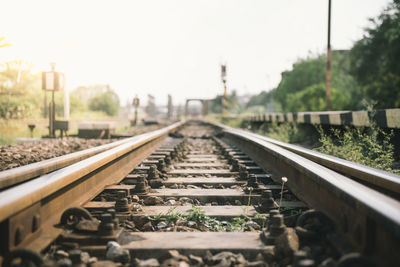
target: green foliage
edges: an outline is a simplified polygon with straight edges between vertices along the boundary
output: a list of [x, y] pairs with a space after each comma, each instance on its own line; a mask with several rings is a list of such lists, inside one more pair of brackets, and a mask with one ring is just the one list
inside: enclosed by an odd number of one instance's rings
[[89, 109], [95, 111], [102, 111], [106, 113], [106, 114], [110, 116], [114, 116], [118, 114], [120, 101], [119, 100], [118, 95], [112, 89], [108, 88], [105, 92], [90, 98], [89, 103]]
[[9, 119], [19, 119], [27, 117], [28, 115], [32, 117], [33, 114], [40, 115], [40, 106], [42, 98], [42, 92], [40, 86], [40, 74], [32, 74], [33, 65], [21, 60], [16, 61], [12, 61], [1, 64], [0, 81], [0, 118]]
[[189, 214], [186, 218], [187, 221], [194, 221], [198, 223], [203, 225], [213, 231], [222, 232], [233, 232], [244, 231], [246, 228], [246, 222], [252, 219], [247, 216], [243, 215], [239, 217], [233, 218], [230, 222], [226, 221], [220, 221], [214, 218], [205, 215], [205, 212], [200, 208], [193, 205], [190, 211], [189, 209]]
[[[282, 107], [285, 112], [314, 111], [318, 111], [325, 110], [326, 104], [326, 87], [325, 83], [326, 75], [326, 55], [319, 55], [317, 56], [310, 56], [306, 59], [302, 59], [295, 63], [292, 70], [283, 72], [281, 81], [274, 94], [275, 97]], [[331, 101], [333, 110], [358, 109], [360, 105], [359, 101], [362, 97], [362, 92], [354, 79], [350, 73], [350, 59], [347, 51], [332, 51], [332, 76]]]
[[372, 121], [370, 122], [371, 128], [352, 128], [348, 127], [343, 131], [335, 129], [331, 129], [332, 134], [325, 133], [322, 128], [319, 128], [321, 146], [315, 149], [317, 151], [354, 162], [375, 168], [395, 173], [400, 173], [399, 170], [393, 170], [391, 167], [394, 161], [394, 145], [390, 142], [394, 132], [387, 133], [377, 127], [375, 123]]
[[[69, 94], [69, 98], [70, 110], [71, 114], [76, 114], [82, 112], [84, 112], [88, 110], [87, 104], [82, 101], [76, 94], [70, 93]], [[56, 115], [59, 116], [63, 116], [64, 114], [64, 99], [65, 97], [64, 92], [60, 92], [55, 94], [56, 111]]]
[[282, 77], [281, 81], [276, 90], [276, 98], [282, 105], [284, 111], [295, 111], [289, 106], [287, 102], [289, 95], [297, 93], [306, 88], [315, 84], [319, 84], [324, 81], [325, 77], [325, 73], [324, 69], [325, 65], [324, 58], [321, 56], [317, 57], [310, 57], [306, 59], [302, 59], [293, 64], [293, 69], [289, 71], [282, 72]]
[[362, 86], [368, 98], [377, 102], [377, 108], [389, 108], [400, 107], [400, 48], [400, 0], [395, 0], [375, 19], [371, 19], [373, 26], [366, 29], [366, 33], [362, 39], [356, 42], [354, 46], [351, 50], [351, 70], [357, 80]]
[[179, 219], [184, 219], [184, 215], [178, 211], [175, 211], [176, 207], [172, 207], [172, 209], [171, 207], [167, 213], [167, 218], [166, 218], [168, 222], [175, 222]]
[[[185, 222], [192, 221], [207, 228], [212, 231], [223, 232], [234, 232], [243, 231], [247, 230], [246, 223], [253, 219], [248, 216], [244, 215], [234, 218], [230, 221], [221, 221], [210, 217], [204, 214], [206, 212], [199, 207], [192, 205], [191, 209], [188, 211], [188, 215], [184, 215], [176, 210], [175, 212], [175, 207], [170, 208], [168, 212], [165, 214], [160, 213], [153, 216], [145, 216], [151, 221], [157, 223], [161, 221], [165, 221], [169, 224], [170, 223], [175, 223], [179, 220]], [[254, 216], [254, 220], [263, 225], [264, 228], [266, 220], [266, 216], [258, 213]]]
[[236, 118], [222, 117], [220, 121], [220, 123], [221, 123], [234, 128], [247, 128], [248, 122], [246, 119]]
[[[321, 111], [326, 109], [326, 85], [322, 83], [312, 85], [298, 92], [288, 95], [287, 100], [287, 105], [291, 111]], [[335, 88], [331, 88], [331, 108], [334, 110], [339, 110], [349, 108], [351, 108], [349, 102], [352, 96], [349, 93], [349, 91], [340, 92]]]
[[261, 225], [261, 229], [265, 228], [265, 225], [267, 221], [267, 216], [264, 214], [259, 213], [257, 212], [254, 217], [254, 220]]
[[[228, 101], [227, 108], [229, 112], [230, 113], [238, 113], [242, 110], [242, 106], [240, 105], [236, 91], [237, 90], [232, 90], [230, 95], [229, 93], [227, 96], [227, 103]], [[222, 106], [223, 96], [218, 94], [215, 98], [210, 101], [209, 108], [212, 113], [222, 113]]]
[[275, 88], [274, 90], [268, 91], [269, 92], [264, 91], [257, 95], [252, 96], [248, 102], [247, 101], [246, 107], [257, 106], [264, 106], [268, 103], [272, 102], [274, 99], [274, 95], [276, 91]]
[[260, 134], [264, 134], [269, 137], [277, 140], [280, 141], [288, 143], [297, 143], [302, 142], [310, 137], [307, 131], [300, 129], [299, 128], [297, 124], [293, 123], [286, 123], [278, 124], [274, 122], [275, 123], [267, 123], [263, 124], [260, 128]]
[[[282, 72], [282, 78], [280, 83], [277, 88], [267, 92], [263, 92], [252, 97], [247, 104], [247, 107], [264, 107], [267, 111], [280, 112], [318, 111], [325, 110], [326, 106], [326, 87], [325, 83], [326, 75], [326, 55], [309, 55], [307, 58], [299, 60], [293, 64], [292, 70]], [[331, 101], [333, 110], [357, 109], [361, 107], [360, 102], [363, 96], [362, 92], [354, 78], [350, 73], [350, 57], [348, 51], [332, 51], [332, 63], [331, 61], [332, 76]]]

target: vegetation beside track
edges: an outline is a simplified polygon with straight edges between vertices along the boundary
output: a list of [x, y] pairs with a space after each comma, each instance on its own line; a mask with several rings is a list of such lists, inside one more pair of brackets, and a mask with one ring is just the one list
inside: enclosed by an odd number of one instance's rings
[[[371, 127], [346, 127], [339, 129], [316, 127], [312, 125], [306, 125], [291, 123], [266, 123], [254, 132], [284, 142], [299, 145], [323, 153], [354, 162], [360, 164], [398, 174], [400, 173], [400, 169], [395, 167], [399, 155], [396, 155], [394, 146], [392, 142], [393, 135], [392, 131], [385, 131], [379, 128], [374, 121], [370, 121]], [[231, 127], [246, 129], [248, 128], [248, 122], [244, 119], [223, 118], [217, 119], [216, 117], [213, 121], [225, 124]]]

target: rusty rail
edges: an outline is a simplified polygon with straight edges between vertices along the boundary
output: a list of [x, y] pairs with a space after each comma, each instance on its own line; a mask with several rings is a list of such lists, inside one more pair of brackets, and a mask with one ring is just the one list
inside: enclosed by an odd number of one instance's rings
[[247, 132], [220, 125], [216, 125], [224, 129], [224, 135], [266, 170], [272, 170], [280, 176], [272, 179], [277, 179], [284, 175], [289, 178], [288, 187], [302, 200], [311, 206], [326, 213], [339, 227], [339, 231], [360, 251], [368, 254], [378, 261], [386, 261], [389, 265], [400, 261], [400, 256], [391, 252], [392, 247], [397, 247], [400, 242], [400, 202], [390, 197], [378, 192], [347, 177], [272, 143]]
[[391, 196], [399, 200], [400, 198], [400, 176], [381, 170], [376, 169], [363, 165], [328, 155], [283, 142], [257, 134], [242, 130], [235, 129], [225, 125], [219, 124], [215, 124], [216, 126], [229, 131], [234, 131], [251, 136], [278, 146], [301, 156], [328, 168], [338, 172], [348, 177], [354, 178], [362, 183], [383, 193]]
[[132, 138], [113, 148], [68, 166], [0, 192], [0, 225], [1, 233], [8, 233], [7, 237], [3, 236], [0, 242], [0, 252], [19, 247], [29, 248], [35, 251], [41, 251], [57, 237], [62, 230], [53, 226], [59, 222], [61, 213], [67, 208], [81, 205], [95, 196], [107, 185], [116, 183], [125, 177], [137, 164], [157, 147], [169, 133], [179, 128], [184, 122], [179, 122], [170, 126]]
[[29, 180], [42, 175], [52, 172], [88, 158], [100, 153], [116, 147], [123, 144], [137, 140], [143, 137], [145, 134], [140, 135], [136, 136], [117, 141], [111, 143], [88, 149], [53, 158], [19, 167], [7, 170], [0, 172], [0, 190], [7, 188], [12, 186]]

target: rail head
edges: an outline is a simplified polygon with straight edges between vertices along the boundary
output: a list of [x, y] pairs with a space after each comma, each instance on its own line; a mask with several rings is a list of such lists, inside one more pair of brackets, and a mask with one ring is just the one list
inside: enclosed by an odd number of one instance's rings
[[107, 144], [87, 149], [80, 151], [57, 157], [34, 163], [11, 169], [0, 172], [0, 190], [3, 190], [7, 188], [45, 174], [52, 172], [100, 153], [116, 147], [123, 144], [139, 139], [146, 135], [146, 133], [132, 137], [120, 140]]

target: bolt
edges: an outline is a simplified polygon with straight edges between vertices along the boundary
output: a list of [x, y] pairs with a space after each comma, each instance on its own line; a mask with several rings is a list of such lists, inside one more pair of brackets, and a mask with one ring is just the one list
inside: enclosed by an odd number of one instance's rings
[[[256, 175], [252, 174], [249, 175], [249, 180], [247, 184], [247, 186], [255, 188], [258, 188], [259, 186], [258, 181]], [[239, 169], [240, 171], [240, 167], [239, 165]]]
[[271, 218], [270, 233], [272, 236], [276, 237], [283, 233], [286, 227], [283, 222], [283, 215], [279, 214], [277, 215], [275, 215]]
[[148, 174], [147, 179], [150, 180], [156, 178], [158, 178], [157, 168], [156, 165], [151, 165], [148, 171]]
[[120, 219], [116, 218], [115, 213], [116, 215], [116, 210], [114, 209], [107, 209], [107, 213], [111, 214], [112, 218], [112, 221], [114, 225], [114, 229], [118, 229], [119, 227], [119, 220]]
[[[127, 192], [122, 190], [118, 191], [117, 192], [117, 199], [115, 205], [115, 210], [118, 212], [128, 212], [129, 210], [129, 202], [127, 196]], [[114, 214], [113, 219], [115, 216]]]
[[233, 159], [232, 164], [232, 165], [231, 171], [233, 172], [235, 172], [239, 171], [239, 164], [237, 159]]
[[82, 263], [82, 259], [81, 257], [82, 251], [78, 249], [74, 249], [74, 250], [69, 251], [69, 257], [73, 264], [78, 264]]
[[126, 198], [121, 198], [123, 199], [119, 199], [116, 201], [115, 208], [117, 212], [128, 212], [129, 210], [129, 206], [128, 199]]
[[271, 224], [270, 222], [269, 233], [268, 231], [264, 229], [260, 236], [263, 242], [268, 245], [273, 245], [275, 241], [276, 237], [283, 233], [285, 231], [286, 227], [283, 222], [283, 215], [278, 214], [280, 215], [275, 215], [271, 218], [270, 219]]
[[112, 235], [115, 228], [115, 225], [111, 214], [107, 213], [101, 215], [101, 222], [98, 229], [99, 233], [103, 235]]
[[261, 195], [262, 201], [261, 199], [261, 204], [259, 207], [259, 209], [263, 212], [267, 212], [271, 210], [271, 209], [275, 209], [277, 206], [272, 196], [272, 191], [267, 189], [263, 191], [262, 191]]
[[165, 160], [166, 165], [170, 165], [171, 163], [171, 157], [168, 155], [166, 155]]
[[111, 214], [111, 215], [114, 220], [115, 216], [116, 210], [114, 209], [107, 209], [107, 213], [110, 214]]
[[126, 191], [120, 190], [121, 191], [117, 191], [117, 198], [119, 199], [126, 198], [127, 194], [126, 195]]
[[106, 213], [105, 213], [101, 215], [101, 222], [104, 223], [111, 223], [113, 218], [112, 214]]
[[145, 177], [141, 176], [138, 181], [134, 189], [134, 192], [137, 194], [147, 194], [149, 190], [149, 187], [147, 181]]
[[158, 165], [158, 169], [159, 171], [164, 172], [166, 168], [166, 165], [164, 160], [162, 159], [160, 159]]
[[242, 180], [247, 180], [249, 178], [249, 174], [245, 165], [241, 164], [239, 164], [239, 179]]
[[269, 230], [271, 225], [272, 219], [272, 218], [274, 215], [278, 215], [280, 214], [279, 210], [275, 209], [273, 209], [269, 211], [269, 217], [270, 219], [268, 221], [268, 228]]
[[[148, 174], [148, 180], [149, 185], [153, 188], [158, 188], [162, 186], [163, 185], [163, 181], [160, 177], [159, 179], [159, 175], [155, 165], [151, 165]], [[164, 165], [165, 167], [165, 162]]]

